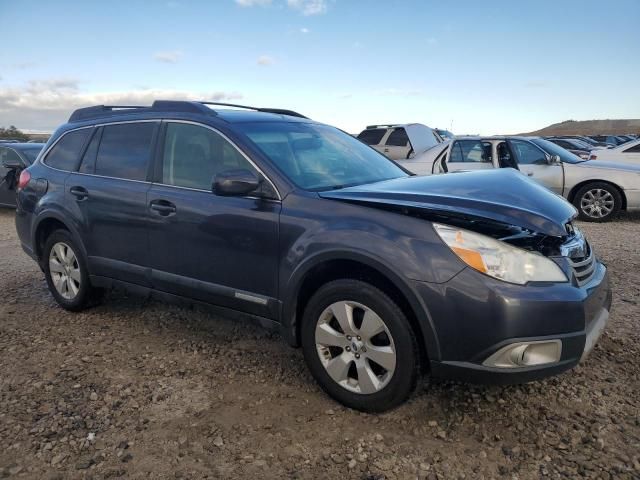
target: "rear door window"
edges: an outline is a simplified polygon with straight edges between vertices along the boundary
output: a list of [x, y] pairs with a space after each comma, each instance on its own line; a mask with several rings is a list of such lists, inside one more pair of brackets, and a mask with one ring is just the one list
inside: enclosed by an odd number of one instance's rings
[[404, 147], [408, 145], [409, 139], [405, 129], [403, 128], [396, 128], [389, 136], [386, 142], [386, 146], [400, 146]]
[[43, 162], [49, 166], [60, 170], [73, 171], [77, 168], [83, 148], [88, 137], [92, 130], [91, 128], [84, 128], [64, 134], [49, 152]]
[[104, 126], [97, 154], [95, 166], [95, 174], [108, 177], [142, 181], [147, 179], [147, 171], [151, 155], [151, 151], [155, 132], [157, 128], [157, 122], [136, 122], [130, 123]]
[[359, 134], [357, 138], [366, 144], [371, 145], [378, 145], [386, 133], [386, 129], [367, 129]]
[[84, 154], [79, 168], [79, 172], [84, 173], [93, 174], [95, 171], [95, 165], [98, 148], [102, 129], [98, 128], [94, 133]]

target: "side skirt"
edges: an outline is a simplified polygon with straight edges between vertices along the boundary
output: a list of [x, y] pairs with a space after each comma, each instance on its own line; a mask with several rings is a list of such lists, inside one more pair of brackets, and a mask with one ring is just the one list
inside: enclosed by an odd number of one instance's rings
[[157, 290], [150, 287], [146, 287], [131, 283], [102, 276], [90, 275], [91, 284], [96, 287], [125, 293], [144, 298], [150, 298], [168, 303], [185, 306], [198, 305], [205, 307], [213, 313], [231, 320], [247, 322], [261, 327], [270, 332], [280, 332], [281, 324], [274, 320], [202, 301]]

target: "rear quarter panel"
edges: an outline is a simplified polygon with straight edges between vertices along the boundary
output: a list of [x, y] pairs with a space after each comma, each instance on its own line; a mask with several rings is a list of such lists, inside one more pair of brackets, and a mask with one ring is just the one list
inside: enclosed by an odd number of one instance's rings
[[594, 165], [590, 167], [589, 162], [577, 164], [564, 164], [565, 174], [565, 196], [569, 196], [570, 192], [574, 191], [577, 186], [586, 182], [593, 181], [603, 181], [611, 183], [619, 187], [623, 192], [627, 200], [627, 208], [640, 208], [640, 168], [636, 167], [624, 168], [608, 168]]

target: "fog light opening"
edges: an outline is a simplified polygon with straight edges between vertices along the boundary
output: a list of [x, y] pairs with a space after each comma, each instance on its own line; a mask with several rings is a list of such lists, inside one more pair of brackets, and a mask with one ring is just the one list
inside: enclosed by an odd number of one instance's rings
[[528, 367], [540, 365], [556, 363], [560, 360], [562, 351], [562, 342], [559, 340], [551, 340], [549, 341], [517, 342], [503, 347], [493, 354], [483, 362], [484, 366], [503, 368], [509, 368]]

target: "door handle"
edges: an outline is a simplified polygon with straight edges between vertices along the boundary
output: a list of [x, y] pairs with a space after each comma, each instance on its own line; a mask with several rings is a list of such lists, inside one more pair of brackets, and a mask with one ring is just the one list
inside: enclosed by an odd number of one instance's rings
[[150, 209], [155, 212], [162, 216], [169, 216], [175, 214], [177, 210], [175, 205], [169, 201], [163, 200], [155, 200], [150, 203]]
[[387, 149], [386, 147], [384, 150], [385, 153], [388, 153], [389, 151], [388, 147]]
[[86, 188], [79, 186], [75, 186], [70, 188], [69, 192], [73, 195], [75, 196], [77, 201], [82, 201], [87, 199], [89, 195], [89, 194]]
[[528, 174], [526, 175], [530, 177], [534, 175], [531, 171], [530, 173], [526, 173]]

